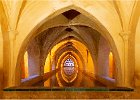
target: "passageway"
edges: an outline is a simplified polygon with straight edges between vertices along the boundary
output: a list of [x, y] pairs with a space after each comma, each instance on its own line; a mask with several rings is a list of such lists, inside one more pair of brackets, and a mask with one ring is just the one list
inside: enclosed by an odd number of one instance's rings
[[[22, 68], [22, 75], [21, 86], [33, 86], [56, 87], [114, 87], [116, 83], [116, 79], [117, 77], [114, 56], [110, 45], [106, 38], [99, 32], [97, 30], [82, 24], [81, 20], [79, 20], [79, 16], [82, 19], [87, 19], [85, 20], [89, 21], [89, 19], [76, 10], [71, 9], [71, 10], [66, 11], [52, 19], [49, 21], [54, 21], [54, 20], [58, 21], [53, 27], [47, 28], [46, 29], [46, 25], [49, 23], [45, 23], [39, 30], [38, 28], [38, 33], [35, 37], [30, 40], [28, 45], [27, 46], [25, 53], [20, 65]], [[66, 19], [70, 22], [72, 23], [68, 25], [64, 24]], [[58, 20], [59, 18], [63, 19], [60, 24]], [[79, 24], [76, 23], [79, 22]]]
[[[116, 93], [106, 92], [103, 96], [101, 92], [96, 95], [96, 91], [131, 91], [139, 89], [140, 85], [140, 65], [139, 61], [140, 57], [140, 16], [140, 0], [65, 0], [0, 0], [0, 98], [40, 98], [44, 96], [44, 98], [84, 98], [99, 98], [100, 96], [110, 98], [126, 98], [137, 97], [130, 93], [124, 93], [122, 97], [122, 92], [120, 94]], [[48, 91], [45, 93], [39, 91], [41, 91]], [[83, 94], [79, 91], [84, 91]], [[77, 91], [79, 92], [70, 92], [72, 91]], [[53, 95], [54, 93], [54, 97], [50, 97]]]
[[[83, 75], [83, 79], [78, 87], [84, 87], [86, 88], [93, 87], [91, 88], [96, 87], [107, 87], [105, 85], [96, 80], [92, 77], [85, 74]], [[56, 81], [55, 84], [53, 82], [52, 85], [49, 86], [54, 87], [59, 87], [58, 81]], [[75, 87], [77, 86], [66, 84], [65, 82], [61, 83], [65, 85], [63, 86], [70, 87]], [[44, 87], [46, 82], [47, 84], [47, 79], [44, 83]], [[53, 77], [56, 75], [51, 76]], [[35, 85], [38, 86], [38, 84]]]

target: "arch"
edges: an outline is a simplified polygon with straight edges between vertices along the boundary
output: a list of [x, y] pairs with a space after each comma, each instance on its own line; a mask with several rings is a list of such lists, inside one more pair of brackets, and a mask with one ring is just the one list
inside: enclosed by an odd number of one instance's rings
[[[74, 81], [77, 77], [77, 75], [78, 71], [74, 71], [73, 69], [73, 73], [70, 74], [66, 73], [64, 69], [67, 68], [65, 65], [63, 65], [67, 59], [71, 59], [72, 60], [74, 64], [73, 68], [76, 70], [78, 70], [78, 67], [77, 60], [73, 54], [73, 53], [70, 52], [71, 54], [69, 57], [69, 52], [66, 53], [66, 55], [61, 59], [63, 60], [59, 62], [61, 62], [61, 75], [64, 80], [65, 80], [65, 76], [66, 78], [66, 81], [68, 83], [70, 83]], [[71, 79], [69, 80], [67, 80], [67, 79]], [[70, 66], [69, 65], [69, 67], [70, 67]]]
[[65, 51], [72, 51], [78, 54], [80, 58], [80, 59], [82, 62], [83, 67], [85, 68], [86, 65], [85, 64], [82, 54], [73, 46], [69, 47], [71, 48], [66, 48], [65, 45], [66, 44], [62, 45], [58, 50], [57, 48], [56, 55], [54, 55], [56, 58], [56, 62], [57, 62], [59, 58], [63, 53]]
[[[46, 48], [45, 51], [47, 51], [45, 54], [42, 54], [47, 56], [48, 52], [50, 52], [50, 51], [53, 47], [54, 46], [58, 43], [59, 43], [66, 40], [68, 37], [69, 39], [69, 36], [74, 36], [73, 41], [74, 40], [81, 42], [82, 45], [83, 43], [83, 47], [84, 46], [91, 52], [96, 52], [96, 50], [94, 49], [90, 49], [89, 46], [91, 46], [87, 44], [89, 43], [86, 43], [82, 38], [81, 40], [79, 36], [79, 38], [75, 36], [73, 35], [75, 34], [71, 35], [73, 34], [67, 36], [67, 34], [63, 34], [60, 36], [55, 38], [57, 39], [53, 39], [56, 41], [54, 42], [53, 42], [51, 46], [49, 46], [48, 50]], [[96, 63], [96, 58], [95, 60], [96, 56], [94, 55], [92, 55], [92, 58], [95, 66]], [[47, 47], [47, 45], [43, 46], [46, 47]], [[44, 58], [46, 58], [45, 56]], [[66, 36], [65, 37], [65, 35], [66, 35]], [[64, 37], [63, 38], [63, 36], [64, 36]], [[60, 39], [61, 39], [61, 40], [60, 41]], [[97, 67], [97, 66], [96, 65], [96, 67]]]
[[[53, 56], [52, 61], [54, 59], [55, 55], [59, 53], [60, 52], [62, 52], [62, 50], [60, 50], [66, 46], [68, 42], [67, 43], [68, 36], [67, 36], [63, 38], [60, 37], [55, 40], [55, 42], [53, 42], [51, 48], [49, 45], [50, 48], [43, 50], [47, 52], [45, 53], [44, 51], [45, 54], [42, 55], [47, 55], [42, 59], [45, 59], [41, 61], [43, 61], [43, 64], [47, 56], [51, 51], [54, 47], [55, 48], [55, 51], [56, 50], [54, 55], [51, 56]], [[82, 45], [86, 47], [85, 44], [84, 42], [83, 44], [83, 41], [77, 37], [75, 37], [71, 40], [73, 41], [73, 40], [78, 42], [82, 44]], [[52, 62], [55, 66], [55, 62], [57, 62], [56, 59], [54, 63], [54, 61]], [[57, 44], [57, 48], [56, 49], [55, 47]], [[69, 36], [73, 36], [75, 35], [71, 35]], [[79, 57], [84, 58], [82, 56]], [[58, 39], [60, 38], [63, 40]], [[76, 47], [75, 50], [76, 52]], [[59, 46], [59, 44], [60, 44], [60, 45]], [[46, 44], [46, 46], [47, 46], [47, 45]], [[77, 50], [77, 52], [78, 52], [78, 51]], [[79, 55], [80, 55], [80, 54], [79, 53]], [[42, 67], [42, 69], [43, 69], [43, 68]], [[53, 50], [53, 51], [54, 51], [54, 50]]]
[[[61, 56], [61, 55], [64, 51], [63, 47], [64, 49], [65, 47], [65, 51], [71, 50], [72, 52], [72, 50], [76, 53], [81, 57], [78, 58], [82, 59], [84, 57], [80, 56], [80, 55], [82, 54], [78, 53], [80, 51], [76, 50], [76, 48], [74, 46], [73, 49], [71, 48], [66, 48], [64, 43], [64, 46], [62, 43], [61, 46], [56, 50], [58, 51], [55, 51], [54, 55], [51, 56], [53, 56], [52, 61], [53, 61], [58, 62], [57, 60], [58, 60], [59, 56]], [[52, 62], [51, 64], [52, 66], [52, 64], [56, 66], [57, 65], [53, 63], [55, 62]], [[58, 57], [54, 57], [57, 56], [58, 56]], [[83, 64], [83, 59], [82, 62]], [[55, 69], [54, 67], [53, 70]], [[58, 69], [60, 68], [55, 68]], [[78, 80], [77, 82], [79, 83]], [[63, 40], [62, 39], [62, 41], [63, 41]], [[54, 51], [53, 50], [53, 52], [54, 52]], [[53, 60], [54, 59], [56, 60]], [[82, 69], [82, 68], [81, 67], [81, 69]], [[74, 48], [75, 48], [75, 49], [74, 49]], [[77, 51], [77, 52], [76, 52], [76, 51]]]
[[[71, 54], [75, 57], [79, 59], [77, 59], [76, 58], [80, 71], [77, 77], [77, 78], [74, 83], [75, 83], [76, 86], [79, 86], [82, 80], [82, 74], [83, 70], [81, 70], [84, 66], [82, 61], [81, 57], [79, 57], [75, 51], [71, 52], [72, 51], [73, 49], [69, 51], [67, 49], [69, 48], [64, 48], [63, 47], [64, 51], [66, 51], [65, 55], [64, 53], [60, 54], [60, 58], [59, 56], [60, 59], [57, 60], [59, 60], [57, 64], [57, 68], [58, 67], [60, 67], [58, 65], [60, 65], [61, 61], [62, 60], [66, 57], [69, 52], [73, 53]], [[57, 75], [57, 79], [60, 79], [58, 77]], [[79, 62], [80, 62], [80, 63], [79, 64]], [[81, 64], [82, 64], [82, 65], [81, 66]]]
[[30, 40], [35, 37], [38, 28], [41, 27], [42, 24], [51, 18], [55, 17], [55, 16], [60, 14], [64, 12], [65, 11], [72, 9], [76, 10], [77, 11], [91, 19], [94, 24], [95, 22], [95, 25], [97, 25], [99, 33], [101, 33], [102, 37], [103, 35], [109, 43], [112, 49], [112, 53], [113, 52], [117, 67], [116, 65], [117, 70], [116, 68], [118, 74], [117, 75], [117, 79], [118, 85], [121, 85], [122, 81], [122, 75], [121, 64], [120, 59], [117, 48], [115, 42], [112, 37], [108, 30], [97, 20], [99, 19], [96, 19], [93, 15], [86, 11], [82, 8], [75, 5], [71, 5], [66, 7], [65, 7], [58, 10], [54, 12], [45, 18], [36, 25], [28, 35], [24, 41], [23, 41], [18, 54], [18, 58], [16, 64], [16, 69], [19, 65], [18, 63], [21, 59], [22, 54], [23, 56], [23, 51], [25, 51], [25, 49], [29, 41]]

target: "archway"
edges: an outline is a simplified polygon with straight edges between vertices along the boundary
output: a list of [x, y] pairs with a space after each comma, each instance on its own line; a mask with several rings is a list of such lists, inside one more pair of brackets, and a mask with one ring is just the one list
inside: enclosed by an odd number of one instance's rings
[[[117, 79], [118, 85], [120, 85], [122, 80], [121, 81], [121, 76], [122, 72], [121, 71], [121, 66], [119, 56], [114, 42], [109, 33], [105, 28], [106, 27], [102, 27], [104, 26], [96, 20], [95, 20], [94, 16], [93, 16], [87, 12], [80, 8], [78, 7], [72, 6], [68, 9], [67, 8], [67, 7], [59, 10], [58, 12], [56, 11], [57, 13], [61, 12], [62, 13], [61, 11], [68, 11], [66, 10], [72, 9], [76, 10], [82, 14], [88, 16], [88, 17], [90, 16], [91, 21], [97, 25], [98, 27], [98, 29], [97, 29], [101, 34], [102, 35], [104, 36], [110, 45], [112, 49], [112, 53], [113, 52], [117, 67], [116, 65], [116, 68], [117, 72], [121, 73], [121, 74], [117, 74]], [[24, 41], [22, 47], [21, 46], [20, 51], [21, 53], [18, 55], [17, 68], [18, 71], [19, 62], [21, 59], [21, 55], [23, 55], [22, 51], [23, 52], [24, 50], [25, 52], [25, 47], [26, 47], [29, 41], [30, 40], [36, 36], [36, 32], [38, 31], [37, 29], [39, 28], [38, 25], [42, 25], [43, 24], [38, 24], [32, 31]], [[45, 20], [49, 19], [47, 18], [43, 20], [39, 23], [43, 23], [44, 21]]]

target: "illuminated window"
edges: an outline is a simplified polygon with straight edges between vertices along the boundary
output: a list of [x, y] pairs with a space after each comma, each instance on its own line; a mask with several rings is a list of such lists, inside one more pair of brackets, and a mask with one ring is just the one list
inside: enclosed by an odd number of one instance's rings
[[71, 58], [67, 58], [69, 59], [65, 60], [64, 65], [64, 71], [66, 75], [72, 75], [73, 74], [75, 69], [74, 68], [74, 62]]
[[29, 74], [28, 73], [28, 53], [26, 51], [22, 60], [21, 59], [21, 64], [20, 65], [22, 69], [21, 79], [22, 78], [23, 79], [28, 78]]
[[68, 58], [64, 63], [64, 67], [74, 67], [74, 63], [72, 59], [70, 58]]
[[109, 57], [109, 76], [110, 78], [114, 78], [115, 72], [115, 66], [113, 54], [114, 53], [110, 52]]
[[25, 78], [28, 78], [29, 74], [28, 76], [28, 53], [26, 52], [25, 51], [24, 58], [25, 70]]

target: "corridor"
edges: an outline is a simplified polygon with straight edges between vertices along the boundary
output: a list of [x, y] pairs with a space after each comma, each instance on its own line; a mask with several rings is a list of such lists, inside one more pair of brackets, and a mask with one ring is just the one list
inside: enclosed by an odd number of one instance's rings
[[[105, 87], [107, 87], [105, 85], [96, 80], [91, 76], [87, 76], [89, 75], [83, 73], [83, 77], [82, 81], [81, 81], [79, 86], [75, 86], [74, 83], [70, 83], [70, 84], [63, 81], [62, 80], [63, 88], [65, 88], [69, 87], [74, 88], [80, 87], [85, 88], [91, 88], [89, 87], [93, 88], [102, 87], [100, 88]], [[45, 81], [44, 79], [45, 83], [44, 81], [44, 87], [48, 87], [50, 87], [48, 88], [53, 87], [51, 88], [56, 87], [54, 88], [59, 87], [59, 84], [57, 80], [56, 81], [51, 83], [50, 86], [48, 86], [48, 82], [49, 83], [48, 81], [50, 81], [50, 79], [55, 77], [55, 75], [54, 75], [50, 77]], [[40, 86], [38, 84], [42, 83], [41, 82], [34, 85], [35, 86]], [[60, 72], [58, 70], [58, 72], [56, 74]]]
[[[41, 79], [38, 80], [38, 84], [40, 84], [44, 82], [45, 82], [44, 86], [49, 87], [101, 87], [105, 86], [110, 87], [115, 87], [118, 80], [115, 79], [119, 78], [119, 76], [116, 72], [117, 68], [115, 58], [116, 55], [113, 54], [113, 50], [108, 41], [102, 34], [93, 28], [89, 27], [90, 26], [83, 25], [82, 19], [86, 20], [87, 21], [83, 23], [91, 22], [89, 21], [91, 20], [84, 15], [77, 11], [73, 9], [64, 12], [45, 23], [44, 24], [39, 30], [38, 34], [33, 38], [31, 39], [27, 45], [27, 47], [23, 53], [24, 55], [21, 59], [19, 66], [21, 66], [22, 70], [21, 75], [21, 80], [22, 78], [21, 84], [27, 84], [26, 80], [31, 77], [33, 76], [44, 77], [43, 82], [42, 81], [40, 82]], [[67, 24], [61, 26], [57, 26], [58, 23], [67, 23], [65, 19], [69, 20], [69, 24], [71, 21], [71, 25], [67, 25]], [[54, 26], [50, 28], [45, 28], [48, 23], [54, 22], [55, 19], [56, 21], [57, 22], [53, 23]], [[31, 80], [35, 80], [36, 79], [31, 79], [29, 84], [34, 84], [36, 83], [31, 83]], [[77, 24], [77, 21], [81, 23], [82, 24]], [[57, 21], [60, 19], [61, 17], [61, 21]], [[44, 75], [49, 75], [50, 76], [46, 76]]]
[[[116, 96], [112, 93], [110, 94], [111, 91], [131, 91], [139, 89], [140, 85], [140, 51], [140, 17], [140, 1], [138, 0], [67, 0], [0, 0], [0, 76], [0, 98], [24, 98], [23, 94], [30, 98], [34, 98], [39, 94], [45, 98], [56, 98], [60, 96], [60, 98], [76, 98], [77, 95], [84, 98], [99, 98], [96, 95], [96, 91], [110, 91], [102, 94], [102, 98], [114, 97], [127, 98], [134, 94], [133, 93], [123, 94], [115, 92]], [[50, 96], [56, 93], [54, 97]]]

